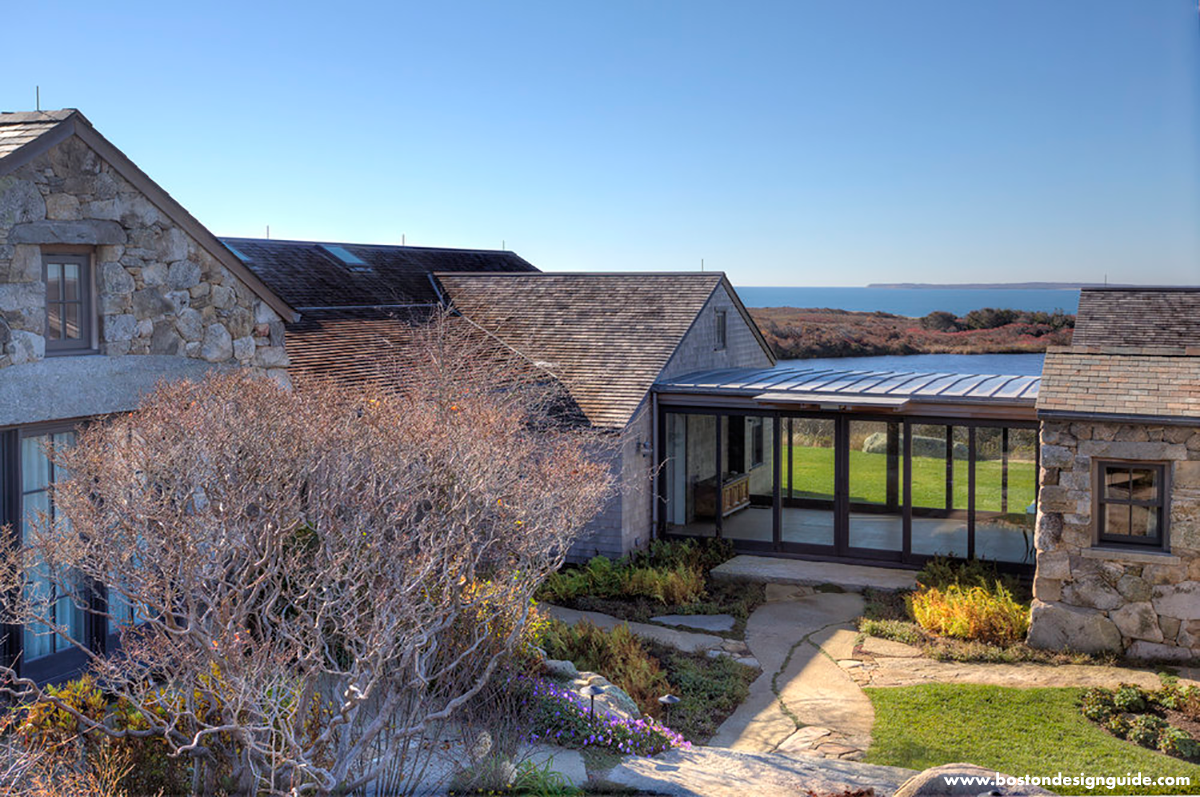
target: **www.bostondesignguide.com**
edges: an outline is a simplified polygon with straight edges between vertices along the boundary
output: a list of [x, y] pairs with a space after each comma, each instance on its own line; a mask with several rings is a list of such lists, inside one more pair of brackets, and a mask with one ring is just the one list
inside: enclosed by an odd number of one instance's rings
[[1130, 789], [1141, 787], [1188, 787], [1192, 784], [1190, 776], [1150, 776], [1140, 772], [1114, 776], [1090, 775], [1086, 773], [1067, 773], [1059, 772], [1053, 775], [1040, 776], [1028, 775], [1017, 777], [997, 773], [992, 776], [943, 775], [946, 785], [977, 786], [996, 789], [1008, 787], [1033, 785], [1051, 790], [1056, 786], [1074, 786], [1099, 791], [1103, 790], [1121, 794], [1138, 794]]

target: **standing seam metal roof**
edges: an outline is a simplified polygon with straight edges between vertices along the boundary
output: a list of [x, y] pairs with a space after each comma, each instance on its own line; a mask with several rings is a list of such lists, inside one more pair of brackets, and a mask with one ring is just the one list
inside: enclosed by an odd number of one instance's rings
[[961, 374], [940, 372], [841, 370], [785, 366], [771, 369], [729, 369], [702, 371], [683, 375], [654, 385], [659, 392], [756, 396], [769, 391], [774, 398], [793, 394], [827, 394], [831, 396], [895, 396], [920, 401], [988, 401], [1031, 405], [1036, 401], [1041, 379], [1037, 376], [978, 374]]

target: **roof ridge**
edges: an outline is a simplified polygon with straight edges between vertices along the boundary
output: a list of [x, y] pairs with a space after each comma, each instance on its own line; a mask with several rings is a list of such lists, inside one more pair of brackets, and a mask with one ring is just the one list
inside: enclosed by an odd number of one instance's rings
[[613, 271], [609, 272], [599, 271], [540, 271], [538, 272], [434, 272], [435, 275], [445, 274], [449, 276], [581, 276], [697, 276], [724, 277], [725, 273], [721, 271]]
[[349, 246], [396, 249], [417, 249], [435, 251], [476, 252], [494, 254], [508, 253], [516, 255], [515, 251], [506, 249], [493, 249], [450, 247], [418, 246], [403, 244], [367, 243], [348, 241], [324, 241], [293, 239], [278, 239], [232, 236], [217, 236], [222, 241], [237, 241], [263, 243], [275, 243], [314, 246]]

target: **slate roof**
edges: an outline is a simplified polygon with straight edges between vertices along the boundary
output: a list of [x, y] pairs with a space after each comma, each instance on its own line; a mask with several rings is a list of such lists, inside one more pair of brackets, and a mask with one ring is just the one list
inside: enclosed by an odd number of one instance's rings
[[560, 378], [590, 423], [601, 428], [623, 428], [630, 420], [714, 291], [725, 281], [722, 273], [603, 273], [457, 274], [438, 272], [436, 276], [453, 307], [471, 321]]
[[1043, 384], [1037, 407], [1041, 414], [1106, 415], [1170, 419], [1200, 419], [1200, 357], [1181, 355], [1168, 356], [1149, 354], [1113, 354], [1086, 348], [1060, 347], [1048, 351], [1043, 366]]
[[1049, 349], [1043, 365], [1043, 382], [1037, 405], [1040, 416], [1101, 417], [1160, 420], [1165, 422], [1200, 421], [1200, 288], [1155, 289], [1083, 289], [1072, 346]]
[[1177, 289], [1085, 289], [1081, 291], [1077, 320], [1072, 341], [1075, 346], [1096, 347], [1200, 347], [1200, 289]]
[[[221, 239], [264, 282], [293, 306], [301, 309], [317, 307], [359, 307], [439, 304], [440, 299], [429, 276], [435, 272], [492, 272], [503, 271], [538, 272], [535, 267], [513, 252], [500, 250], [481, 250], [227, 237]], [[366, 267], [348, 265], [331, 252], [331, 247], [340, 247], [363, 261]]]
[[52, 130], [60, 123], [76, 112], [70, 109], [38, 112], [0, 113], [0, 159], [15, 152], [23, 146], [32, 142]]

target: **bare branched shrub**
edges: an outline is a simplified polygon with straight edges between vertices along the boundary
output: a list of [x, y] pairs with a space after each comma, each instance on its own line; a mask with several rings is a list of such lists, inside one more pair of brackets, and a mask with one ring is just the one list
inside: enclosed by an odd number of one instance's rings
[[[88, 611], [124, 620], [121, 651], [106, 658], [90, 654], [93, 674], [137, 720], [95, 730], [113, 736], [158, 736], [193, 763], [193, 792], [339, 794], [359, 787], [420, 746], [420, 739], [474, 696], [520, 639], [535, 589], [611, 493], [612, 479], [607, 463], [616, 442], [573, 422], [569, 399], [524, 362], [444, 316], [416, 333], [412, 351], [403, 352], [402, 390], [307, 384], [286, 392], [268, 380], [232, 374], [161, 385], [136, 412], [85, 428], [73, 448], [52, 455], [72, 476], [53, 491], [58, 523], [42, 522], [23, 553], [5, 561], [3, 587], [14, 588], [36, 568]], [[40, 603], [18, 589], [5, 607], [4, 622], [39, 623], [72, 645], [87, 648]], [[108, 585], [108, 605], [86, 600], [94, 583]], [[29, 681], [13, 680], [12, 690], [35, 689]]]

